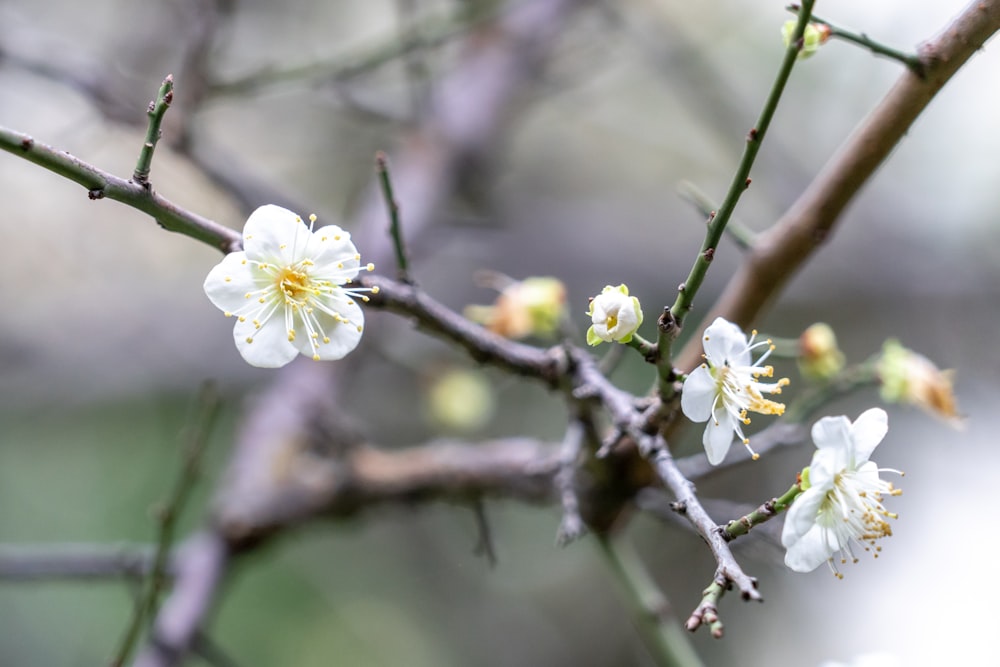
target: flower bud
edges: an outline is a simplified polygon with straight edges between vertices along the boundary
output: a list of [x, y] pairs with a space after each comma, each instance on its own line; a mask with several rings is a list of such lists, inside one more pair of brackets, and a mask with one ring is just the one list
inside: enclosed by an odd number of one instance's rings
[[[803, 34], [803, 43], [798, 55], [798, 59], [804, 59], [812, 56], [819, 48], [823, 44], [830, 38], [831, 30], [828, 25], [820, 23], [808, 23]], [[791, 40], [794, 34], [798, 22], [795, 18], [784, 23], [782, 27], [782, 35], [784, 44], [786, 48], [791, 45]]]
[[798, 366], [803, 377], [815, 380], [823, 380], [831, 378], [842, 370], [845, 362], [843, 354], [837, 344], [835, 333], [831, 327], [824, 323], [816, 323], [807, 328], [801, 335], [799, 339], [799, 347]]
[[638, 299], [630, 296], [626, 285], [622, 284], [616, 287], [606, 286], [599, 295], [591, 299], [588, 313], [591, 317], [593, 325], [587, 330], [587, 343], [594, 347], [602, 342], [617, 341], [623, 343], [629, 342], [643, 321], [643, 314]]

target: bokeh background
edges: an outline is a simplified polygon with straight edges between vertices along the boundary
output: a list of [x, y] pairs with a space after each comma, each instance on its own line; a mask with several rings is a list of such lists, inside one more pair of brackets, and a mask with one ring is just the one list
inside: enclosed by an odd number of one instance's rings
[[[875, 460], [906, 471], [903, 496], [891, 500], [900, 517], [880, 559], [846, 567], [843, 582], [825, 572], [790, 574], [766, 535], [737, 548], [747, 570], [760, 578], [764, 606], [724, 598], [725, 640], [691, 637], [708, 665], [817, 664], [873, 651], [887, 651], [904, 664], [990, 664], [997, 583], [990, 566], [998, 544], [990, 523], [1000, 455], [993, 426], [1000, 396], [1000, 354], [995, 350], [1000, 292], [1000, 162], [1000, 53], [990, 44], [945, 88], [847, 212], [839, 230], [756, 326], [792, 338], [815, 320], [833, 325], [849, 358], [859, 362], [892, 336], [957, 373], [957, 393], [968, 427], [961, 433], [912, 409], [889, 406], [891, 431]], [[674, 0], [587, 3], [551, 37], [549, 58], [519, 91], [486, 161], [438, 208], [434, 224], [413, 246], [414, 272], [427, 290], [454, 308], [492, 300], [472, 279], [477, 269], [563, 278], [582, 339], [587, 298], [606, 284], [626, 282], [651, 313], [671, 301], [701, 241], [701, 219], [675, 192], [682, 179], [721, 199], [781, 56], [782, 1], [735, 0], [698, 6]], [[220, 255], [115, 202], [90, 202], [81, 187], [3, 153], [0, 178], [0, 542], [12, 544], [149, 542], [155, 532], [150, 512], [180, 465], [179, 436], [201, 381], [216, 379], [227, 401], [182, 531], [200, 525], [227, 453], [244, 398], [268, 382], [270, 372], [246, 367], [231, 343], [231, 326], [202, 295], [201, 282]], [[652, 665], [593, 542], [555, 548], [558, 509], [487, 503], [498, 551], [496, 568], [474, 553], [476, 526], [469, 509], [438, 505], [380, 510], [350, 523], [313, 523], [247, 559], [232, 581], [209, 629], [237, 665]], [[350, 228], [371, 191], [374, 151], [403, 152], [412, 115], [438, 79], [461, 67], [463, 52], [456, 39], [342, 82], [289, 80], [242, 95], [213, 94], [187, 110], [188, 145], [172, 151], [170, 114], [151, 179], [160, 194], [237, 229], [251, 206], [280, 197]], [[164, 75], [183, 68], [183, 43], [204, 26], [204, 4], [193, 0], [147, 3], [7, 0], [0, 4], [0, 122], [117, 174], [130, 175], [141, 143], [145, 108]], [[901, 72], [897, 64], [836, 41], [797, 68], [737, 214], [750, 228], [763, 229], [775, 221]], [[268, 67], [347, 59], [391, 42], [408, 20], [455, 8], [449, 2], [256, 2], [230, 2], [207, 60], [213, 77], [227, 81]], [[120, 582], [5, 582], [0, 582], [0, 665], [98, 665], [110, 655], [130, 614], [130, 589]], [[442, 345], [396, 327], [394, 338], [362, 343], [367, 365], [353, 379], [344, 407], [381, 447], [415, 445], [442, 430], [428, 419], [427, 390], [444, 371], [476, 368]], [[682, 617], [695, 605], [715, 566], [694, 534], [638, 515], [625, 530]], [[965, 3], [844, 0], [817, 6], [817, 14], [906, 49], [935, 34]], [[486, 370], [495, 412], [469, 438], [523, 434], [559, 440], [566, 416], [557, 397]], [[798, 449], [732, 469], [701, 483], [703, 495], [756, 504], [784, 490], [810, 455]], [[739, 261], [739, 251], [727, 241], [695, 306], [707, 307]], [[629, 362], [615, 378], [623, 386], [641, 392], [650, 381], [642, 364]], [[829, 407], [853, 417], [878, 399], [873, 390]], [[216, 180], [220, 173], [246, 186], [242, 200]]]

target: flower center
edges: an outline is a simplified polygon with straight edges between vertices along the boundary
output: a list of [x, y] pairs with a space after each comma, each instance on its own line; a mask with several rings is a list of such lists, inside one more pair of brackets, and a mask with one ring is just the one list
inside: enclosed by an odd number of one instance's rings
[[276, 277], [276, 283], [279, 290], [286, 296], [286, 301], [299, 302], [308, 299], [309, 295], [314, 294], [316, 291], [308, 274], [293, 267], [282, 267], [279, 271]]

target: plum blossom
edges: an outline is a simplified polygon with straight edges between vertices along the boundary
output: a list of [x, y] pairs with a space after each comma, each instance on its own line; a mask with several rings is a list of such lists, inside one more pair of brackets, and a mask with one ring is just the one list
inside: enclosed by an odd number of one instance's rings
[[[704, 332], [703, 341], [705, 362], [689, 374], [684, 383], [681, 398], [682, 412], [694, 422], [707, 422], [703, 442], [710, 464], [717, 465], [725, 458], [735, 433], [756, 459], [758, 455], [749, 447], [749, 440], [743, 433], [742, 426], [750, 423], [749, 412], [777, 415], [783, 414], [785, 405], [762, 397], [764, 393], [779, 394], [789, 381], [785, 377], [773, 383], [760, 382], [759, 377], [773, 377], [773, 367], [762, 365], [774, 347], [769, 340], [755, 343], [756, 330], [748, 340], [738, 326], [719, 316]], [[768, 349], [756, 362], [752, 362], [752, 350], [764, 346]]]
[[627, 343], [632, 340], [633, 336], [643, 321], [643, 315], [638, 298], [629, 295], [628, 287], [622, 284], [616, 287], [606, 285], [600, 294], [591, 299], [588, 313], [592, 320], [592, 326], [588, 329], [586, 338], [589, 345], [595, 346], [603, 342], [614, 342]]
[[876, 545], [877, 540], [892, 534], [888, 519], [898, 516], [886, 510], [882, 503], [883, 497], [900, 495], [901, 491], [879, 476], [880, 472], [900, 472], [889, 469], [880, 469], [869, 457], [888, 431], [887, 414], [881, 408], [872, 408], [861, 414], [853, 423], [845, 416], [826, 417], [817, 421], [812, 430], [812, 438], [817, 447], [810, 466], [803, 473], [801, 484], [804, 492], [796, 498], [788, 512], [782, 532], [782, 544], [786, 549], [785, 564], [796, 572], [809, 572], [828, 560], [837, 576], [842, 577], [832, 559], [837, 552], [841, 554], [840, 562], [857, 561], [851, 545], [857, 545], [877, 556], [882, 547]]
[[355, 278], [361, 269], [373, 270], [373, 264], [361, 267], [359, 254], [348, 233], [335, 225], [313, 229], [317, 217], [311, 215], [308, 227], [295, 212], [274, 205], [265, 205], [253, 212], [243, 228], [243, 251], [229, 253], [207, 276], [203, 287], [210, 301], [229, 317], [235, 317], [234, 338], [239, 352], [250, 365], [271, 368], [284, 366], [301, 353], [315, 360], [341, 359], [358, 345], [364, 328], [364, 315], [356, 300], [368, 301], [362, 293], [378, 289], [347, 288], [342, 285]]

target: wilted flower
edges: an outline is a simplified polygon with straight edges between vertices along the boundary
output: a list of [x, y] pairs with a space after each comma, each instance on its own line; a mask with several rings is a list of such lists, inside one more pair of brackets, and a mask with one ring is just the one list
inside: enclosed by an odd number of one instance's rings
[[887, 402], [912, 404], [958, 428], [963, 426], [962, 416], [958, 412], [952, 384], [954, 372], [949, 370], [941, 371], [935, 364], [925, 357], [902, 346], [898, 341], [891, 339], [885, 342], [878, 364], [878, 373], [881, 383], [880, 395]]
[[[235, 317], [234, 338], [239, 352], [249, 364], [261, 367], [281, 367], [300, 353], [317, 360], [341, 359], [359, 344], [364, 324], [364, 315], [354, 299], [368, 300], [361, 293], [378, 289], [344, 288], [344, 284], [355, 278], [361, 268], [360, 257], [347, 232], [334, 224], [313, 230], [316, 217], [311, 215], [309, 227], [295, 213], [275, 205], [265, 205], [253, 212], [245, 224], [243, 232], [243, 251], [228, 254], [209, 274], [203, 285], [207, 296], [228, 317]], [[363, 268], [373, 270], [373, 264]]]
[[891, 469], [881, 469], [868, 458], [888, 431], [886, 412], [879, 408], [872, 408], [861, 414], [853, 424], [846, 416], [826, 417], [817, 421], [812, 430], [812, 437], [817, 448], [810, 466], [803, 472], [801, 484], [804, 492], [796, 498], [788, 512], [782, 534], [782, 544], [787, 550], [784, 563], [791, 569], [800, 572], [809, 572], [829, 560], [837, 576], [841, 576], [830, 558], [839, 552], [843, 564], [849, 558], [856, 563], [852, 543], [877, 556], [881, 548], [875, 541], [893, 534], [887, 519], [897, 517], [882, 506], [883, 496], [897, 496], [902, 492], [879, 477], [879, 472], [899, 472]]
[[[703, 341], [705, 363], [694, 370], [685, 380], [681, 397], [682, 412], [694, 422], [708, 421], [702, 440], [709, 460], [714, 465], [721, 462], [728, 451], [735, 433], [756, 459], [758, 455], [749, 447], [749, 441], [742, 431], [742, 426], [750, 423], [749, 412], [778, 415], [783, 414], [785, 405], [763, 398], [762, 393], [778, 394], [789, 381], [783, 378], [774, 383], [759, 383], [758, 377], [773, 377], [773, 367], [762, 365], [774, 347], [770, 340], [754, 343], [755, 331], [748, 340], [738, 326], [719, 316], [704, 332]], [[767, 350], [756, 362], [752, 361], [752, 349], [766, 346]]]
[[616, 342], [629, 343], [643, 320], [643, 315], [638, 298], [630, 296], [626, 285], [622, 284], [616, 287], [607, 286], [603, 288], [602, 292], [591, 300], [588, 312], [593, 323], [587, 332], [588, 345], [595, 346], [602, 342]]

